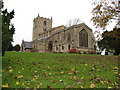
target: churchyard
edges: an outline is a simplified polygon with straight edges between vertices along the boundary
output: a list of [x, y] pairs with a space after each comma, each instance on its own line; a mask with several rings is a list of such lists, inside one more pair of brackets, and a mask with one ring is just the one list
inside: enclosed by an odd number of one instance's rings
[[78, 54], [67, 54], [47, 53], [41, 53], [23, 52], [6, 52], [5, 56], [3, 56], [2, 61], [2, 87], [7, 88], [118, 88], [118, 82], [120, 78], [120, 72], [118, 69], [118, 65], [120, 62], [120, 61], [118, 58], [118, 56], [106, 56], [98, 55]]

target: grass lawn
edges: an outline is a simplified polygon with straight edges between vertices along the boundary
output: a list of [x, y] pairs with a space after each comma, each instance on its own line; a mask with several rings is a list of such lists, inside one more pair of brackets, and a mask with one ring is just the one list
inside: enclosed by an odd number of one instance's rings
[[6, 52], [5, 56], [3, 57], [2, 58], [2, 87], [15, 88], [114, 88], [118, 87], [118, 80], [120, 77], [120, 76], [118, 68], [118, 64], [120, 61], [119, 59], [118, 61], [118, 56], [108, 56], [94, 55], [90, 55], [70, 54], [65, 54], [41, 53], [21, 52]]

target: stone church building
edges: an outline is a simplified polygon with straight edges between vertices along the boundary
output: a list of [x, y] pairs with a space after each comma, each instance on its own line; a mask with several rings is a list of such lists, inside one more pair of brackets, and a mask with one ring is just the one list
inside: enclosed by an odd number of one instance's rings
[[49, 53], [65, 53], [69, 52], [70, 49], [75, 49], [83, 51], [93, 50], [94, 49], [94, 45], [95, 43], [93, 34], [92, 29], [91, 29], [84, 23], [79, 24], [68, 27], [63, 26], [63, 25], [56, 27], [52, 28], [52, 19], [40, 17], [39, 14], [33, 21], [33, 31], [32, 40], [31, 42], [23, 41], [22, 42], [21, 47], [21, 51], [24, 52], [32, 52]]

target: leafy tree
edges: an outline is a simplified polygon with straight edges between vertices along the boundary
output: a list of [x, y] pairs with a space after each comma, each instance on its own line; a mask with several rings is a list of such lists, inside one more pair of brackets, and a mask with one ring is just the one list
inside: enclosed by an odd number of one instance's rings
[[14, 50], [16, 51], [20, 51], [20, 45], [18, 44], [14, 46]]
[[[118, 23], [115, 25], [119, 25], [120, 21], [119, 22], [120, 16], [119, 17], [120, 11], [120, 0], [93, 0], [93, 5], [95, 6], [92, 11], [93, 15], [93, 16], [91, 20], [92, 20], [96, 28], [102, 28], [104, 30], [109, 23], [110, 23], [114, 20], [116, 20], [114, 19], [118, 20]], [[114, 51], [116, 55], [117, 53], [117, 56], [120, 52], [120, 48], [118, 47], [120, 47], [118, 43], [120, 43], [120, 39], [119, 36], [120, 38], [119, 32], [120, 34], [120, 28], [119, 27], [115, 28], [114, 27], [113, 31], [106, 31], [102, 33], [104, 34], [100, 35], [100, 33], [98, 29], [99, 34], [98, 34], [100, 39], [102, 40], [99, 40], [98, 42], [98, 46], [99, 46], [101, 50], [106, 49], [106, 51], [111, 52], [109, 51]], [[101, 38], [102, 35], [102, 39]]]
[[[1, 16], [2, 14], [2, 55], [4, 55], [5, 51], [7, 51], [9, 46], [12, 41], [13, 43], [13, 35], [15, 31], [14, 25], [12, 24], [11, 23], [11, 19], [14, 18], [14, 10], [13, 10], [10, 12], [7, 11], [7, 9], [3, 10], [2, 10]], [[2, 6], [2, 8], [3, 8], [3, 7]]]
[[[106, 26], [111, 22], [113, 18], [118, 18], [119, 9], [120, 9], [119, 5], [118, 4], [118, 0], [93, 0], [93, 5], [95, 6], [92, 11], [93, 15], [92, 19], [91, 19], [96, 27], [98, 28], [99, 27], [103, 29], [105, 29]], [[120, 1], [119, 2], [120, 4]]]
[[113, 31], [105, 31], [102, 35], [103, 39], [100, 41], [98, 41], [98, 45], [101, 50], [106, 49], [107, 52], [115, 51], [114, 52], [115, 55], [119, 55], [120, 53], [120, 28], [114, 28]]
[[10, 45], [8, 47], [7, 51], [13, 51], [13, 46], [11, 42]]

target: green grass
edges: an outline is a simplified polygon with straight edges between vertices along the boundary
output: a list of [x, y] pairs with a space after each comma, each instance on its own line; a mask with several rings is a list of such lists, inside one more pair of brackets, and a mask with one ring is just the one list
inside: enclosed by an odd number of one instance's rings
[[118, 56], [108, 56], [94, 55], [90, 55], [70, 54], [65, 54], [41, 53], [21, 52], [6, 52], [5, 56], [2, 59], [2, 81], [3, 87], [14, 88], [111, 88], [116, 88], [118, 83], [118, 79], [120, 76], [118, 69], [118, 62], [119, 64]]

